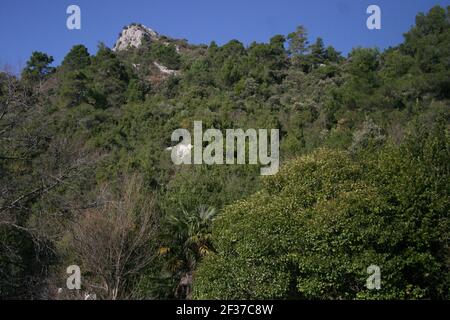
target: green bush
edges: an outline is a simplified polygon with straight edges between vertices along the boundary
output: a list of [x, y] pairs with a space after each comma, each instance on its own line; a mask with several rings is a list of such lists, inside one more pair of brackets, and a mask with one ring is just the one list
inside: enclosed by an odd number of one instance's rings
[[[449, 298], [450, 281], [448, 272], [449, 202], [448, 186], [450, 182], [449, 153], [449, 140], [442, 128], [440, 133], [416, 135], [399, 148], [389, 147], [376, 155], [361, 154], [353, 158], [347, 152], [322, 149], [289, 162], [278, 174], [263, 181], [264, 188], [249, 198], [226, 207], [213, 225], [213, 244], [218, 252], [207, 257], [196, 272], [194, 280], [194, 297], [201, 299], [280, 299], [295, 298], [318, 299], [384, 299]], [[381, 290], [366, 289], [367, 269], [371, 264], [381, 267]]]

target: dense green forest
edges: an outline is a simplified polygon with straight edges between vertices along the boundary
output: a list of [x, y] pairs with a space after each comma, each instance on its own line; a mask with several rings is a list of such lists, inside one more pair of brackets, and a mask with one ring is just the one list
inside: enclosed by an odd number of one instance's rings
[[[307, 29], [301, 25], [289, 35], [276, 35], [267, 43], [252, 43], [246, 47], [235, 39], [223, 45], [191, 45], [187, 41], [166, 37], [118, 52], [100, 44], [94, 56], [82, 44], [73, 47], [58, 67], [52, 67], [53, 58], [44, 52], [33, 52], [20, 76], [0, 72], [0, 299], [82, 299], [84, 293], [94, 293], [101, 299], [450, 299], [450, 139], [450, 8], [436, 7], [416, 17], [416, 23], [404, 36], [403, 44], [381, 51], [375, 48], [354, 48], [346, 58], [321, 39], [308, 39]], [[258, 165], [174, 165], [166, 148], [172, 146], [171, 133], [178, 128], [192, 129], [194, 120], [202, 120], [205, 128], [279, 128], [281, 168], [277, 175], [261, 177]], [[68, 290], [66, 267], [78, 264], [82, 274], [82, 290]], [[381, 289], [371, 290], [366, 287], [367, 269], [372, 264], [381, 268]], [[170, 73], [157, 69], [158, 64], [170, 69]]]

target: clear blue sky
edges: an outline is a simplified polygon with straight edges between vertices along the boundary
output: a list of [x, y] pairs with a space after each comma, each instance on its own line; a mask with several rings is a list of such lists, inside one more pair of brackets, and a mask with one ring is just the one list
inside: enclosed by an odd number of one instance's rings
[[[373, 46], [384, 48], [400, 43], [403, 39], [402, 34], [411, 27], [418, 12], [427, 12], [433, 5], [450, 6], [450, 0], [258, 0], [110, 0], [0, 0], [0, 66], [10, 64], [16, 69], [24, 65], [33, 50], [43, 51], [53, 56], [58, 64], [72, 46], [80, 43], [86, 45], [91, 53], [95, 53], [98, 42], [102, 41], [111, 48], [123, 26], [132, 22], [140, 22], [162, 34], [177, 38], [184, 38], [195, 44], [203, 43], [207, 44], [213, 40], [222, 45], [232, 39], [237, 39], [248, 45], [251, 41], [266, 42], [275, 34], [287, 34], [301, 24], [307, 27], [311, 39], [321, 36], [326, 44], [330, 44], [346, 54], [355, 46]], [[382, 12], [382, 30], [369, 31], [366, 27], [366, 8], [371, 4], [380, 5]], [[80, 5], [82, 17], [82, 30], [68, 30], [66, 26], [66, 8], [71, 4]]]

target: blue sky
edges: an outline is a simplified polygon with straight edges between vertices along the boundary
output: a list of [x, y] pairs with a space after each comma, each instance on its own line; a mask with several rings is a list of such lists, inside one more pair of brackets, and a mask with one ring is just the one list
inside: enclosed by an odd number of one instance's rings
[[[72, 46], [80, 43], [86, 45], [91, 53], [95, 53], [99, 40], [112, 47], [123, 26], [133, 22], [140, 22], [162, 34], [177, 38], [184, 38], [195, 44], [203, 43], [207, 44], [213, 40], [222, 45], [232, 39], [237, 39], [248, 45], [251, 41], [266, 42], [275, 34], [287, 34], [300, 24], [306, 26], [312, 40], [319, 36], [345, 54], [357, 46], [373, 46], [384, 48], [400, 43], [403, 39], [402, 34], [411, 27], [418, 12], [425, 12], [435, 5], [450, 6], [450, 0], [258, 0], [128, 0], [124, 1], [114, 0], [0, 0], [0, 66], [8, 64], [17, 70], [24, 65], [33, 50], [42, 51], [54, 56], [55, 62], [59, 63]], [[371, 30], [366, 29], [366, 9], [371, 3], [380, 6], [382, 13], [382, 30]], [[71, 3], [81, 7], [82, 30], [67, 30], [66, 25], [66, 9]]]

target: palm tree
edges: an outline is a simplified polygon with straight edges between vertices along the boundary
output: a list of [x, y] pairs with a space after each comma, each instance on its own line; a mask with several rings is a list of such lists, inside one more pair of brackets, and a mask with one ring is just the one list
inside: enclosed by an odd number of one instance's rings
[[175, 291], [175, 296], [182, 298], [189, 298], [192, 279], [192, 272], [195, 270], [198, 263], [202, 258], [214, 250], [211, 241], [211, 226], [216, 214], [216, 209], [201, 204], [193, 214], [183, 209], [179, 215], [170, 215], [167, 219], [169, 233], [167, 235], [167, 239], [172, 245], [160, 248], [160, 254], [165, 255], [167, 260], [166, 267], [168, 271], [179, 277], [180, 280]]

